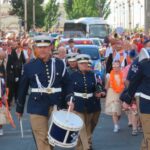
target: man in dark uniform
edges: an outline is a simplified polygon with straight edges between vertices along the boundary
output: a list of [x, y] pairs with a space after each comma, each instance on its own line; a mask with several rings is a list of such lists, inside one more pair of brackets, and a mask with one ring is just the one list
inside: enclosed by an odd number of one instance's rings
[[9, 106], [11, 106], [11, 104], [14, 97], [15, 99], [15, 103], [17, 99], [17, 97], [19, 82], [21, 74], [22, 68], [26, 61], [25, 58], [23, 51], [21, 50], [20, 43], [18, 43], [17, 47], [12, 48], [12, 51], [10, 55], [8, 55], [8, 59], [6, 67], [7, 83], [7, 87], [9, 88], [9, 92], [8, 99]]
[[[93, 107], [94, 111], [91, 119], [91, 135], [89, 139], [90, 148], [92, 149], [92, 135], [98, 123], [100, 116], [101, 110], [101, 106], [100, 97], [102, 97], [106, 96], [105, 95], [105, 91], [106, 92], [104, 89], [103, 84], [102, 86], [102, 81], [99, 76], [100, 75], [96, 75], [95, 73], [96, 83], [97, 81], [96, 88], [96, 92], [101, 94], [99, 95], [101, 96], [98, 98], [96, 98], [94, 104], [94, 109]], [[92, 61], [89, 61], [88, 69], [86, 69], [93, 72], [92, 67]]]
[[50, 42], [49, 37], [45, 36], [39, 36], [34, 39], [35, 43], [34, 48], [38, 53], [37, 58], [33, 61], [25, 65], [24, 66], [23, 72], [20, 83], [20, 87], [18, 95], [17, 107], [16, 110], [18, 118], [20, 118], [23, 114], [23, 112], [25, 104], [27, 91], [28, 91], [29, 87], [31, 88], [31, 93], [29, 96], [28, 102], [27, 111], [30, 115], [30, 120], [33, 132], [36, 142], [38, 150], [51, 150], [52, 148], [48, 143], [47, 135], [48, 131], [48, 122], [54, 105], [59, 106], [61, 102], [61, 91], [63, 91], [68, 90], [68, 94], [70, 88], [66, 88], [69, 86], [70, 79], [65, 67], [64, 63], [60, 60], [55, 58], [51, 58]]
[[77, 146], [77, 150], [87, 150], [91, 149], [89, 141], [91, 137], [91, 121], [93, 114], [95, 111], [95, 105], [97, 97], [99, 97], [99, 93], [95, 93], [96, 91], [96, 84], [97, 86], [95, 75], [94, 73], [88, 70], [88, 65], [90, 58], [91, 57], [85, 54], [81, 54], [76, 57], [78, 64], [78, 70], [71, 74], [72, 84], [71, 85], [72, 90], [74, 93], [74, 110], [76, 114], [80, 116], [83, 120], [85, 125], [80, 132], [80, 138]]
[[67, 55], [67, 63], [68, 65], [67, 70], [70, 75], [76, 71], [77, 71], [78, 67], [77, 66], [77, 60], [76, 59], [77, 53], [71, 53]]
[[139, 60], [138, 64], [139, 65], [133, 68], [130, 69], [134, 72], [134, 78], [132, 78], [128, 87], [122, 94], [120, 98], [124, 103], [123, 102], [123, 106], [125, 109], [129, 107], [128, 103], [129, 104], [130, 104], [134, 95], [137, 97], [139, 97], [139, 105], [140, 117], [142, 125], [143, 132], [144, 134], [144, 139], [141, 148], [141, 150], [150, 150], [150, 111], [150, 72], [149, 68], [150, 64], [150, 46], [148, 49], [148, 47], [146, 48], [141, 50], [138, 60]]

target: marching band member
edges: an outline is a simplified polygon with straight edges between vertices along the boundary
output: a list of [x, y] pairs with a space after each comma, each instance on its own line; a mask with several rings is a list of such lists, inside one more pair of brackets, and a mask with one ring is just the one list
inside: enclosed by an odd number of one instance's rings
[[93, 113], [94, 112], [95, 112], [94, 108], [97, 97], [101, 96], [100, 95], [99, 93], [95, 93], [96, 91], [96, 81], [95, 74], [88, 69], [88, 65], [90, 58], [88, 55], [84, 54], [81, 54], [76, 57], [78, 65], [78, 71], [75, 72], [71, 74], [72, 84], [72, 90], [74, 93], [74, 110], [76, 114], [80, 116], [83, 120], [85, 125], [84, 126], [81, 130], [80, 133], [79, 141], [77, 146], [77, 150], [89, 150], [90, 148], [89, 140], [91, 137], [91, 121]]
[[70, 84], [69, 85], [70, 80], [64, 64], [61, 60], [54, 58], [52, 58], [52, 52], [50, 48], [50, 44], [49, 37], [45, 36], [39, 36], [34, 39], [35, 43], [34, 48], [38, 53], [38, 54], [36, 59], [29, 63], [24, 65], [24, 67], [20, 83], [20, 86], [18, 96], [17, 106], [16, 110], [18, 118], [22, 117], [26, 100], [26, 95], [29, 88], [30, 86], [31, 90], [31, 94], [29, 96], [28, 102], [27, 111], [30, 115], [30, 120], [33, 133], [35, 137], [36, 143], [38, 150], [53, 150], [52, 146], [49, 145], [47, 137], [48, 129], [48, 122], [54, 105], [59, 106], [61, 102], [61, 92], [71, 88], [67, 88]]
[[[149, 150], [150, 148], [150, 127], [149, 129], [150, 123], [150, 89], [150, 73], [149, 69], [150, 61], [150, 54], [149, 56], [150, 47], [149, 47], [142, 49], [139, 55], [138, 61], [139, 59], [138, 66], [134, 67], [134, 71], [132, 65], [131, 68], [134, 73], [134, 77], [130, 82], [128, 87], [122, 94], [120, 98], [124, 103], [123, 102], [123, 106], [126, 110], [128, 108], [132, 101], [132, 98], [135, 96], [139, 98], [139, 102], [140, 120], [141, 120], [144, 137], [141, 147], [141, 150]], [[147, 43], [148, 45], [150, 42], [150, 41]]]
[[67, 70], [70, 75], [76, 71], [77, 71], [78, 67], [77, 64], [77, 60], [76, 59], [77, 53], [71, 53], [67, 55], [67, 63], [68, 65]]
[[[94, 111], [91, 119], [91, 135], [89, 141], [90, 147], [92, 150], [92, 135], [98, 123], [100, 116], [101, 111], [101, 107], [100, 98], [96, 98], [98, 99], [95, 99], [94, 107]], [[96, 92], [97, 92], [101, 93], [101, 97], [104, 97], [105, 96], [105, 92], [107, 92], [103, 89], [105, 88], [103, 87], [101, 78], [97, 75], [95, 75], [96, 77], [96, 81], [97, 83], [96, 88]], [[88, 67], [89, 71], [93, 71], [92, 68], [92, 61], [89, 61], [89, 63]]]

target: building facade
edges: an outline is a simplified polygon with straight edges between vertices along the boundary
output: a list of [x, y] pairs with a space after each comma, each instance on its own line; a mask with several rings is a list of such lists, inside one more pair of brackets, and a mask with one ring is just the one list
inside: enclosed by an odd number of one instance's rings
[[10, 4], [9, 0], [0, 0], [0, 29], [3, 30], [17, 30], [19, 25], [18, 24], [18, 17], [14, 15], [14, 16], [9, 15], [9, 12], [11, 8], [11, 4]]

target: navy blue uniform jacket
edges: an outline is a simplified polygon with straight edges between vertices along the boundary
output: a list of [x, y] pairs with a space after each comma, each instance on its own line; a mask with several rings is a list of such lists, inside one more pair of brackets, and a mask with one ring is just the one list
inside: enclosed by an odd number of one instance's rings
[[75, 111], [83, 113], [84, 112], [92, 113], [100, 110], [100, 100], [97, 99], [94, 95], [96, 91], [96, 79], [94, 73], [90, 71], [84, 74], [82, 74], [79, 70], [71, 74], [72, 87], [72, 91], [74, 92], [81, 93], [93, 93], [93, 96], [90, 98], [86, 99], [81, 97], [75, 96], [73, 97], [75, 98], [74, 102], [75, 106], [74, 109]]
[[[48, 82], [50, 79], [51, 71], [51, 67], [52, 61], [50, 58], [49, 61], [45, 63], [42, 60], [38, 59], [34, 59], [36, 60], [31, 60], [33, 61], [29, 63], [24, 65], [24, 67], [20, 83], [18, 97], [16, 112], [23, 113], [26, 97], [29, 87], [32, 88], [38, 88], [38, 86], [36, 80], [35, 74], [37, 74], [42, 85], [42, 86], [46, 87], [48, 86]], [[59, 106], [62, 102], [61, 103], [62, 99], [61, 92], [52, 94], [42, 93], [33, 93], [31, 92], [28, 99], [27, 112], [31, 114], [35, 114], [47, 116], [48, 114], [49, 107], [55, 105]], [[66, 69], [64, 70], [65, 65], [64, 64], [61, 60], [57, 59], [55, 59], [56, 73], [54, 82], [52, 86], [54, 88], [63, 88], [62, 91], [65, 91], [66, 94], [69, 94], [70, 90], [69, 92], [70, 79]], [[47, 65], [47, 69], [46, 67]]]

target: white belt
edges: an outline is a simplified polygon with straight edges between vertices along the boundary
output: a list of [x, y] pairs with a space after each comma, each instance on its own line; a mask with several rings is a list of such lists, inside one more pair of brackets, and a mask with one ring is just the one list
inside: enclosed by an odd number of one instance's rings
[[60, 92], [63, 90], [60, 88], [33, 88], [32, 87], [31, 92], [36, 93], [44, 93], [51, 94]]
[[93, 93], [80, 93], [74, 92], [74, 96], [81, 97], [87, 99], [91, 97], [93, 97]]
[[147, 100], [150, 100], [150, 96], [140, 92], [138, 93], [137, 94], [136, 92], [135, 97], [141, 97]]

